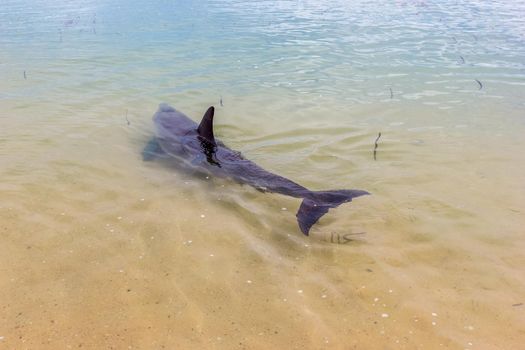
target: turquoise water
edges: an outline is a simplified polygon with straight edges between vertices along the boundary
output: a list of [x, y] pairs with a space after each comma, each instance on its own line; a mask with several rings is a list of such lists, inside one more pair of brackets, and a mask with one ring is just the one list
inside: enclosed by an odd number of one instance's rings
[[[436, 103], [440, 109], [454, 108], [463, 103], [483, 99], [498, 99], [500, 104], [522, 107], [524, 68], [524, 23], [518, 14], [525, 12], [524, 3], [488, 2], [421, 2], [403, 1], [378, 3], [337, 1], [224, 2], [220, 1], [166, 2], [73, 1], [68, 3], [48, 1], [3, 1], [1, 15], [2, 75], [14, 83], [26, 74], [34, 83], [3, 90], [3, 98], [57, 96], [71, 89], [93, 88], [106, 97], [120, 93], [125, 97], [131, 94], [155, 99], [173, 97], [189, 91], [206, 95], [215, 95], [212, 102], [217, 103], [219, 94], [239, 99], [246, 95], [269, 94], [267, 90], [312, 103], [325, 103], [326, 99], [347, 105], [388, 103], [391, 87], [394, 101], [419, 101], [423, 104]], [[485, 85], [480, 92], [475, 78]]]
[[[524, 256], [525, 154], [525, 3], [521, 1], [147, 1], [3, 1], [0, 5], [0, 291], [0, 340], [10, 348], [228, 348], [449, 348], [516, 349], [523, 343], [525, 289]], [[264, 193], [223, 180], [193, 178], [163, 163], [143, 163], [140, 153], [153, 131], [151, 117], [162, 101], [198, 120], [210, 104], [216, 107], [216, 136], [262, 166], [312, 189], [359, 188], [373, 193], [330, 212], [313, 229], [309, 238], [301, 236], [295, 221], [298, 200]], [[373, 157], [374, 143], [379, 133], [377, 157]]]

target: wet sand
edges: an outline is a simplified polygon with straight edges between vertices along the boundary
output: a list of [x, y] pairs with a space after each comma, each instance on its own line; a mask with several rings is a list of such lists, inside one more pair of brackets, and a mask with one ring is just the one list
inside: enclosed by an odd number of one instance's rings
[[525, 332], [523, 307], [525, 292], [523, 223], [523, 161], [518, 138], [493, 136], [488, 138], [461, 134], [463, 128], [419, 129], [395, 125], [383, 130], [375, 162], [372, 153], [376, 132], [367, 127], [341, 127], [337, 131], [319, 126], [313, 118], [299, 129], [235, 138], [237, 131], [229, 128], [228, 110], [221, 110], [217, 135], [264, 166], [313, 188], [362, 188], [374, 193], [329, 212], [306, 238], [298, 230], [294, 215], [300, 201], [279, 195], [267, 194], [224, 180], [198, 178], [178, 171], [168, 163], [144, 163], [139, 155], [150, 129], [150, 116], [141, 119], [131, 113], [129, 127], [120, 116], [107, 124], [83, 129], [73, 124], [43, 128], [36, 117], [30, 124], [22, 119], [10, 120], [3, 134], [1, 182], [0, 308], [0, 341], [9, 349], [106, 348], [313, 348], [398, 348], [505, 349], [520, 348]]

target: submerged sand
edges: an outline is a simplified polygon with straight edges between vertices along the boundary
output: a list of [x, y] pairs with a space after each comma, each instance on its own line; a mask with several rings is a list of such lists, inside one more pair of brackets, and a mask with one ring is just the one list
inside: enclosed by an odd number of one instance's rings
[[[224, 180], [196, 178], [164, 163], [144, 163], [139, 155], [151, 129], [147, 110], [129, 113], [130, 126], [119, 115], [107, 123], [82, 126], [53, 111], [37, 111], [37, 107], [26, 107], [17, 119], [4, 117], [7, 126], [2, 132], [0, 202], [0, 346], [11, 349], [89, 348], [94, 349], [310, 348], [351, 349], [389, 348], [518, 349], [525, 338], [524, 206], [522, 141], [509, 132], [500, 136], [453, 125], [419, 129], [405, 123], [390, 123], [382, 132], [376, 162], [371, 154], [378, 127], [345, 123], [336, 129], [323, 125], [312, 116], [299, 128], [277, 131], [277, 122], [252, 134], [228, 126], [243, 110], [219, 110], [217, 136], [266, 167], [314, 189], [361, 188], [373, 193], [329, 212], [306, 238], [298, 230], [294, 215], [300, 201], [279, 195], [267, 194]], [[54, 126], [45, 121], [55, 118]]]

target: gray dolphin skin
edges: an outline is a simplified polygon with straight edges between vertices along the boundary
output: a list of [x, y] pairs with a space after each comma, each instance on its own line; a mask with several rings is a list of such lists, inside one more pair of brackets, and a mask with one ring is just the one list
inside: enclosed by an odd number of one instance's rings
[[272, 192], [303, 199], [296, 215], [300, 229], [305, 235], [309, 234], [310, 229], [330, 208], [334, 208], [355, 198], [370, 193], [362, 190], [344, 190], [312, 191], [290, 180], [265, 170], [253, 162], [244, 158], [239, 152], [230, 149], [214, 137], [213, 127], [214, 107], [209, 107], [199, 125], [184, 114], [166, 104], [161, 104], [153, 117], [156, 130], [156, 135], [146, 146], [142, 153], [144, 161], [167, 157], [172, 158], [185, 167], [205, 172], [217, 177], [230, 178], [242, 184], [247, 184], [263, 192]]

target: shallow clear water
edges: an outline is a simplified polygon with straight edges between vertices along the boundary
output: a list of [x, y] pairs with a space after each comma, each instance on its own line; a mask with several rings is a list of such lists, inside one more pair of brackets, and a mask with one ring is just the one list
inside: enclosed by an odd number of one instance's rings
[[[525, 2], [451, 1], [172, 1], [2, 1], [0, 8], [0, 347], [12, 348], [270, 348], [389, 348], [517, 349], [525, 337], [525, 217], [525, 138]], [[295, 214], [300, 200], [259, 191], [224, 180], [197, 178], [163, 162], [143, 163], [140, 152], [153, 132], [151, 117], [160, 102], [168, 102], [197, 121], [209, 105], [216, 105], [216, 137], [264, 167], [313, 189], [360, 188], [374, 193], [331, 211], [304, 238], [296, 226]], [[381, 131], [376, 161], [373, 156], [374, 142]]]

